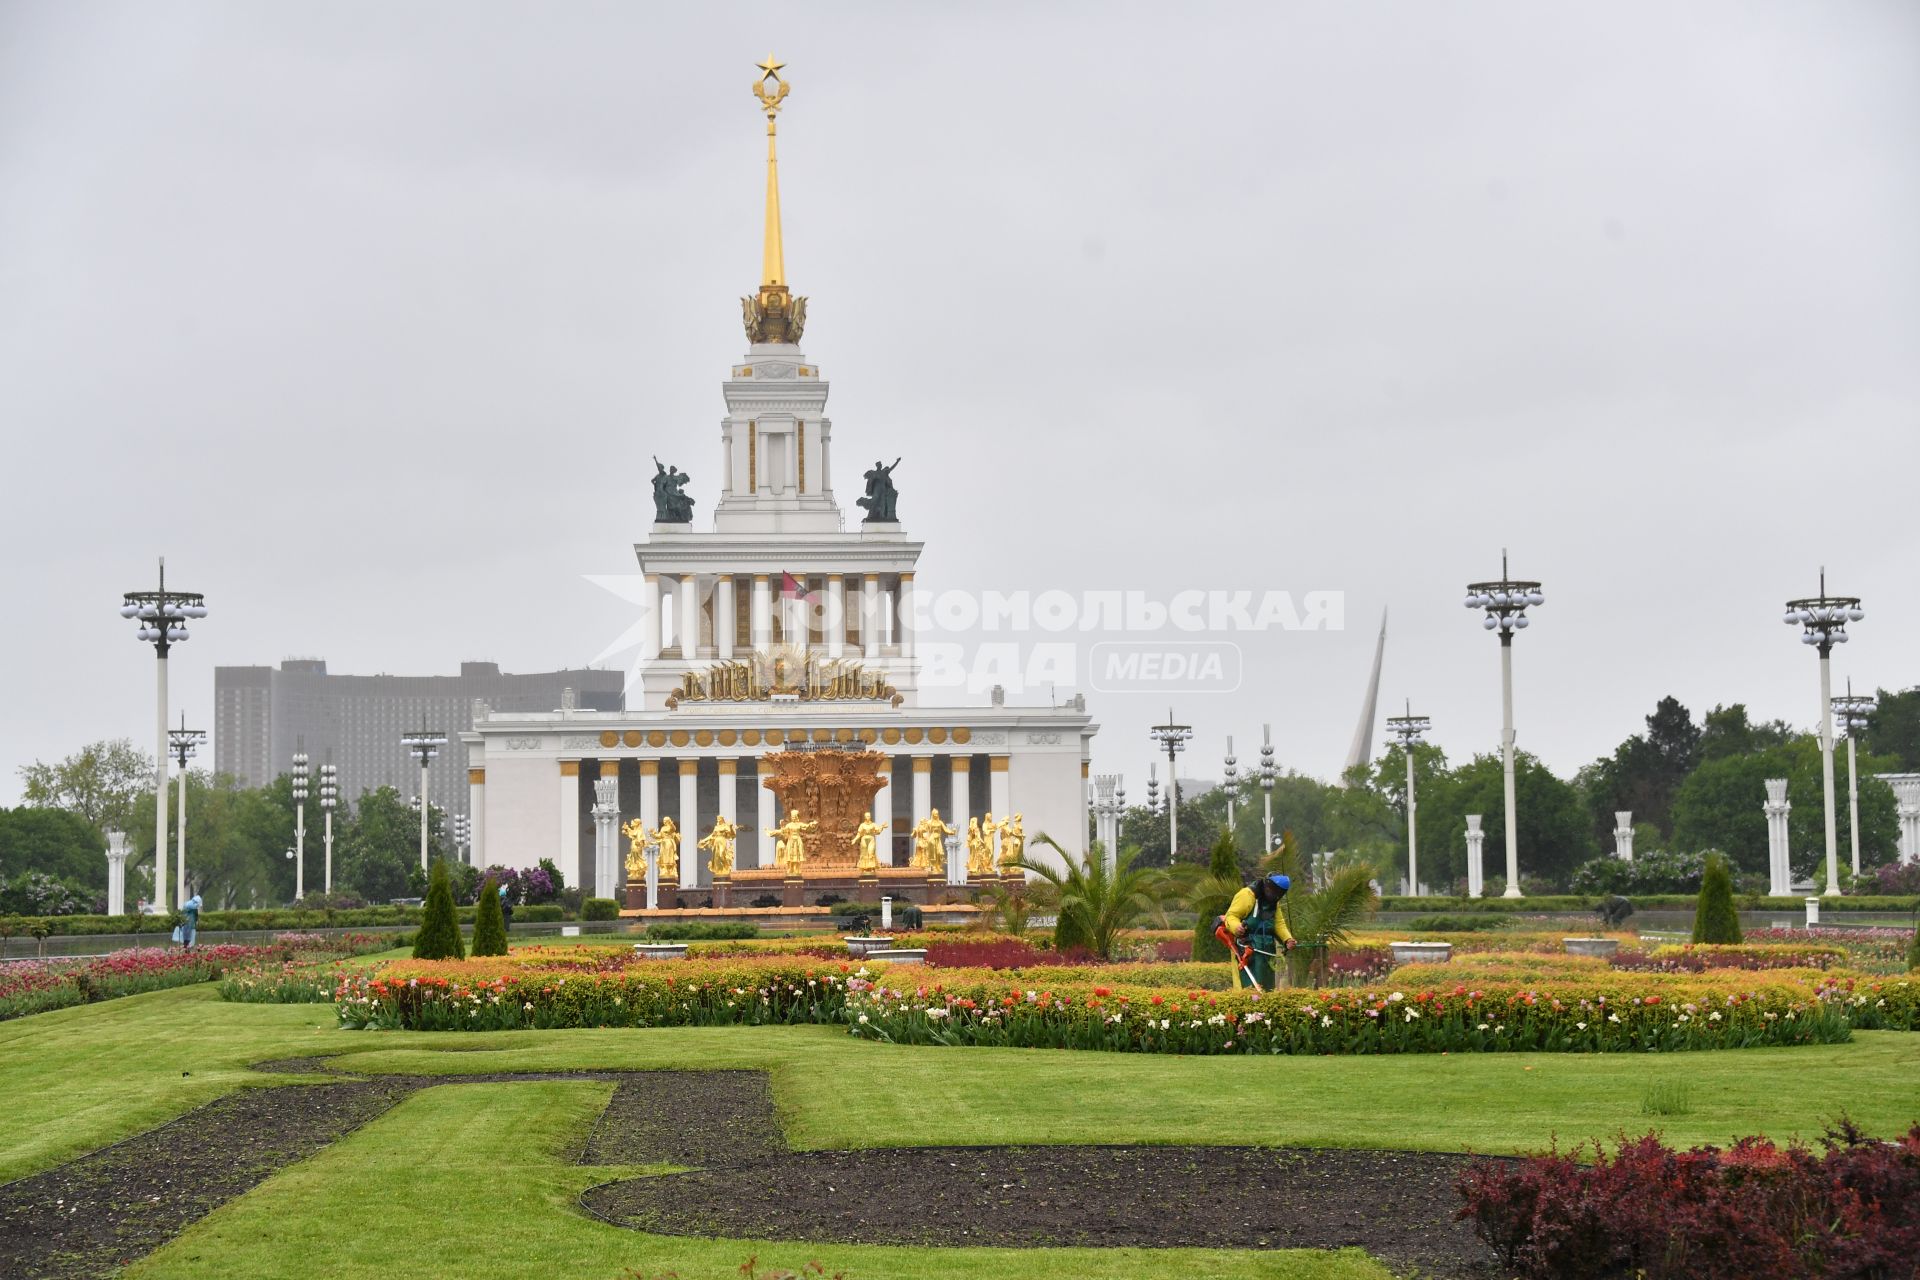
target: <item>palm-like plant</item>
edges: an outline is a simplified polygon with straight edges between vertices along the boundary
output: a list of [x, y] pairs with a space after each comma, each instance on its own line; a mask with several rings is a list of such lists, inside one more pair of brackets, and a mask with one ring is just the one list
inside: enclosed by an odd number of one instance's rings
[[1145, 920], [1164, 921], [1166, 899], [1172, 888], [1170, 878], [1160, 869], [1134, 866], [1139, 850], [1131, 848], [1120, 850], [1110, 871], [1101, 846], [1096, 841], [1085, 860], [1076, 860], [1043, 832], [1034, 837], [1033, 843], [1048, 846], [1060, 856], [1062, 868], [1022, 857], [1012, 864], [1040, 879], [1059, 914], [1055, 932], [1056, 947], [1062, 951], [1081, 946], [1103, 959], [1111, 959], [1119, 934]]
[[[1379, 907], [1379, 898], [1371, 883], [1376, 870], [1365, 862], [1328, 866], [1318, 877], [1301, 852], [1292, 830], [1286, 830], [1279, 847], [1261, 864], [1262, 874], [1281, 873], [1289, 876], [1292, 886], [1282, 903], [1289, 927], [1297, 942], [1330, 946], [1348, 941], [1355, 926]], [[1290, 976], [1298, 983], [1309, 960], [1299, 955], [1290, 967], [1297, 971]]]

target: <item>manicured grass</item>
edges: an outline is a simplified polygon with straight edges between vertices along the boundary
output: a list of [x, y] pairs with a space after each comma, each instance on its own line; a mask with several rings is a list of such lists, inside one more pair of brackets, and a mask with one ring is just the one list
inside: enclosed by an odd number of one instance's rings
[[1724, 1142], [1745, 1134], [1811, 1138], [1843, 1108], [1872, 1133], [1893, 1134], [1920, 1118], [1920, 1034], [1860, 1033], [1846, 1045], [1655, 1055], [1496, 1054], [1302, 1058], [1174, 1057], [1029, 1050], [909, 1048], [859, 1042], [829, 1027], [784, 1027], [480, 1033], [352, 1033], [335, 1030], [330, 1006], [225, 1005], [208, 986], [128, 998], [0, 1023], [0, 1094], [9, 1104], [0, 1180], [11, 1179], [149, 1128], [238, 1086], [299, 1083], [245, 1071], [250, 1062], [279, 1057], [337, 1054], [341, 1069], [439, 1074], [573, 1068], [757, 1067], [771, 1070], [783, 1122], [796, 1146], [1081, 1142], [1248, 1143], [1514, 1152], [1657, 1127], [1641, 1110], [1650, 1082], [1690, 1081], [1691, 1114], [1658, 1118], [1657, 1125], [1673, 1143]]
[[1357, 1251], [1045, 1250], [937, 1250], [822, 1246], [650, 1236], [606, 1225], [579, 1212], [574, 1200], [587, 1186], [640, 1171], [568, 1164], [607, 1098], [609, 1086], [594, 1081], [451, 1086], [424, 1091], [346, 1140], [283, 1173], [210, 1217], [125, 1274], [139, 1280], [266, 1280], [270, 1277], [456, 1275], [474, 1280], [621, 1280], [629, 1267], [651, 1276], [670, 1269], [684, 1280], [738, 1280], [740, 1263], [756, 1255], [765, 1271], [817, 1260], [858, 1280], [926, 1280], [956, 1276], [1008, 1280], [1048, 1273], [1101, 1280], [1244, 1280], [1385, 1280], [1389, 1273]]

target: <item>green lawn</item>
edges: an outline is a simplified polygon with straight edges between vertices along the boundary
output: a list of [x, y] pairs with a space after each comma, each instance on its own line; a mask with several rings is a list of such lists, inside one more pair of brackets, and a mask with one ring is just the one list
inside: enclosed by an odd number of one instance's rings
[[[1920, 1034], [1860, 1033], [1850, 1045], [1661, 1055], [1483, 1055], [1296, 1058], [1191, 1058], [1025, 1050], [906, 1048], [856, 1041], [830, 1028], [706, 1028], [470, 1034], [339, 1032], [329, 1006], [228, 1005], [203, 985], [0, 1023], [0, 1093], [8, 1102], [0, 1180], [15, 1178], [156, 1125], [237, 1086], [300, 1087], [300, 1080], [249, 1073], [247, 1063], [275, 1057], [335, 1054], [342, 1069], [447, 1074], [569, 1068], [748, 1067], [769, 1069], [784, 1124], [795, 1145], [1087, 1142], [1246, 1143], [1512, 1152], [1659, 1127], [1673, 1143], [1723, 1142], [1746, 1133], [1810, 1137], [1844, 1108], [1872, 1132], [1894, 1134], [1920, 1118]], [[565, 1163], [605, 1097], [604, 1083], [473, 1085], [424, 1091], [358, 1134], [218, 1212], [137, 1270], [136, 1275], [276, 1275], [325, 1257], [329, 1274], [430, 1274], [448, 1247], [461, 1251], [458, 1274], [621, 1276], [623, 1268], [730, 1277], [751, 1253], [789, 1267], [814, 1256], [861, 1276], [1032, 1275], [1044, 1265], [1030, 1252], [818, 1249], [642, 1237], [583, 1219], [570, 1207], [580, 1188], [615, 1174]], [[1328, 1256], [1099, 1251], [1044, 1264], [1071, 1276], [1380, 1276], [1369, 1262]], [[1691, 1113], [1649, 1119], [1640, 1110], [1650, 1083], [1674, 1078], [1691, 1083]], [[424, 1234], [406, 1205], [434, 1205], [436, 1228]]]

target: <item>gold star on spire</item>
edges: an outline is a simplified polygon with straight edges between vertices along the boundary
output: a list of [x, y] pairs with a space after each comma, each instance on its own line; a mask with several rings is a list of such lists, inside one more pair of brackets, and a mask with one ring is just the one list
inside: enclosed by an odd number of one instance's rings
[[778, 78], [779, 71], [783, 69], [785, 64], [777, 61], [774, 54], [770, 52], [766, 60], [759, 64], [755, 64], [764, 72], [763, 79], [770, 77]]

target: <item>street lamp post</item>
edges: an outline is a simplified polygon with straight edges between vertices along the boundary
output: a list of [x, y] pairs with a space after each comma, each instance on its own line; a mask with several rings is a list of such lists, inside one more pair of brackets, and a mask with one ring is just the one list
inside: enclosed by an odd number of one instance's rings
[[176, 860], [176, 901], [183, 904], [187, 899], [187, 877], [185, 863], [187, 816], [186, 812], [188, 763], [207, 736], [205, 731], [187, 729], [183, 711], [180, 728], [168, 731], [170, 752], [177, 763], [178, 773]]
[[1174, 723], [1170, 707], [1168, 723], [1150, 728], [1150, 737], [1164, 747], [1169, 763], [1169, 775], [1167, 793], [1169, 824], [1169, 865], [1177, 858], [1177, 810], [1179, 795], [1177, 775], [1177, 753], [1182, 750], [1194, 734], [1191, 726]]
[[1838, 877], [1837, 828], [1833, 760], [1833, 705], [1830, 676], [1830, 657], [1832, 646], [1848, 642], [1847, 623], [1865, 618], [1858, 597], [1829, 596], [1826, 591], [1824, 566], [1820, 574], [1820, 595], [1788, 601], [1782, 622], [1802, 627], [1801, 642], [1817, 649], [1820, 662], [1822, 720], [1821, 739], [1824, 790], [1827, 881], [1824, 896], [1837, 896], [1840, 892]]
[[156, 808], [155, 885], [155, 908], [160, 913], [167, 912], [167, 811], [166, 774], [169, 749], [167, 722], [167, 657], [172, 645], [188, 639], [187, 622], [207, 616], [202, 594], [168, 590], [164, 578], [164, 556], [159, 561], [159, 589], [124, 593], [121, 617], [140, 622], [135, 638], [154, 643], [157, 660], [157, 739], [155, 785]]
[[333, 813], [337, 801], [337, 767], [329, 762], [321, 764], [319, 774], [319, 802], [323, 812], [323, 893], [330, 897], [332, 890]]
[[1149, 768], [1149, 781], [1147, 787], [1147, 796], [1145, 804], [1149, 814], [1158, 817], [1160, 812], [1160, 804], [1159, 785], [1157, 777], [1157, 765], [1150, 761]]
[[1417, 869], [1417, 836], [1416, 813], [1417, 804], [1415, 783], [1414, 748], [1424, 740], [1424, 736], [1431, 728], [1430, 718], [1411, 714], [1410, 699], [1406, 705], [1406, 714], [1400, 717], [1389, 717], [1386, 721], [1392, 740], [1400, 746], [1405, 754], [1407, 767], [1406, 798], [1408, 833], [1408, 880], [1411, 896], [1420, 896], [1421, 892]]
[[298, 903], [304, 896], [304, 807], [309, 794], [310, 760], [304, 749], [297, 749], [292, 762], [291, 784], [292, 796], [296, 806], [295, 881], [294, 901]]
[[1852, 694], [1849, 680], [1848, 694], [1831, 699], [1832, 709], [1840, 727], [1846, 734], [1848, 744], [1849, 814], [1852, 874], [1857, 878], [1861, 870], [1857, 774], [1856, 739], [1868, 726], [1868, 718], [1877, 703], [1873, 697]]
[[459, 860], [463, 863], [470, 861], [470, 838], [471, 828], [469, 815], [463, 812], [453, 818], [454, 841], [459, 852]]
[[424, 873], [428, 867], [429, 843], [429, 816], [430, 806], [428, 802], [429, 765], [447, 741], [446, 735], [427, 728], [424, 723], [420, 730], [403, 736], [402, 742], [419, 762], [421, 774], [419, 797], [420, 803], [420, 849], [421, 868]]
[[1540, 581], [1510, 580], [1507, 568], [1507, 555], [1503, 548], [1501, 580], [1468, 584], [1465, 607], [1485, 610], [1484, 628], [1499, 634], [1502, 659], [1504, 806], [1507, 883], [1503, 897], [1522, 898], [1520, 887], [1517, 846], [1517, 812], [1515, 775], [1511, 647], [1514, 634], [1530, 625], [1525, 609], [1545, 603]]
[[1234, 811], [1240, 783], [1237, 767], [1237, 758], [1234, 754], [1232, 736], [1227, 736], [1227, 753], [1225, 758], [1223, 787], [1226, 797], [1226, 822], [1230, 833], [1234, 828]]
[[1277, 770], [1271, 738], [1271, 725], [1266, 723], [1263, 727], [1263, 742], [1258, 773], [1259, 783], [1263, 792], [1263, 840], [1262, 857], [1271, 852], [1273, 845], [1272, 820], [1272, 794], [1277, 777]]

